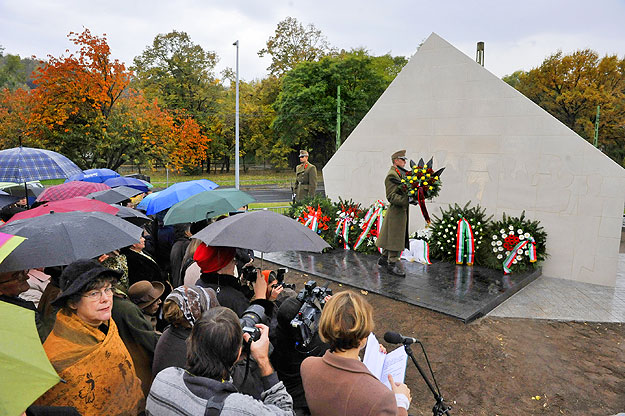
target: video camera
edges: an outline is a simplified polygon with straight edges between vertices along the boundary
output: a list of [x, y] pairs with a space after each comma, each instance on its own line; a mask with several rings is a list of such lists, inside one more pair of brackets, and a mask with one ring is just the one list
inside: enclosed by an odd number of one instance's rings
[[[285, 273], [289, 270], [285, 268], [280, 268], [276, 271], [269, 271], [268, 284], [275, 280], [277, 280], [276, 288], [281, 286], [287, 288], [295, 289], [295, 284], [289, 284], [284, 282]], [[267, 272], [253, 266], [249, 265], [242, 268], [241, 277], [243, 281], [254, 283], [256, 280], [258, 271]]]
[[268, 322], [268, 318], [265, 313], [265, 309], [260, 305], [256, 304], [252, 304], [245, 311], [240, 319], [240, 323], [243, 333], [249, 333], [251, 342], [258, 340], [260, 337], [260, 329], [255, 326], [257, 324]]
[[296, 337], [296, 347], [308, 347], [311, 343], [318, 330], [320, 317], [326, 302], [325, 298], [332, 295], [332, 289], [328, 288], [328, 284], [319, 288], [314, 280], [309, 280], [297, 296], [297, 300], [303, 303], [298, 313], [291, 321], [291, 327], [300, 329]]

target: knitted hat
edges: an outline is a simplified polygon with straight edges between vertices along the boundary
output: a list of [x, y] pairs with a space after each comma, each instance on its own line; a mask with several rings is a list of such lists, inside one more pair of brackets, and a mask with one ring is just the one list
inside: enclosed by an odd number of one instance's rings
[[196, 250], [193, 258], [197, 263], [203, 273], [210, 273], [218, 271], [227, 265], [234, 257], [236, 253], [235, 248], [229, 247], [208, 246], [204, 243], [201, 243]]

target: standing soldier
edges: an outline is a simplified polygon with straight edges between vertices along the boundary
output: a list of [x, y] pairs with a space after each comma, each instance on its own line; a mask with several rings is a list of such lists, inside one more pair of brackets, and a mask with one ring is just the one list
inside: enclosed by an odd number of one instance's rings
[[408, 215], [409, 207], [408, 194], [401, 184], [401, 180], [404, 176], [404, 169], [407, 160], [405, 150], [401, 150], [394, 153], [391, 157], [393, 163], [385, 179], [386, 198], [390, 204], [387, 212], [382, 224], [380, 234], [376, 242], [376, 246], [383, 249], [382, 255], [378, 261], [378, 265], [385, 266], [391, 274], [402, 277], [406, 275], [400, 260], [401, 253], [404, 249], [409, 247], [408, 228]]
[[294, 190], [295, 194], [295, 200], [299, 201], [307, 197], [313, 197], [315, 196], [317, 181], [317, 174], [316, 167], [312, 164], [308, 162], [309, 153], [305, 150], [300, 150], [299, 158], [301, 163], [296, 168], [296, 182]]

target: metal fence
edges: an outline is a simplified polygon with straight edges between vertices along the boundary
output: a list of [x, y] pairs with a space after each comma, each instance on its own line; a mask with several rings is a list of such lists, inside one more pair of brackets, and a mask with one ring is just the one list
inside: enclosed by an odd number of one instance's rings
[[268, 210], [281, 214], [285, 215], [290, 207], [291, 206], [287, 205], [285, 206], [266, 207], [260, 208], [250, 208], [250, 211], [263, 210]]

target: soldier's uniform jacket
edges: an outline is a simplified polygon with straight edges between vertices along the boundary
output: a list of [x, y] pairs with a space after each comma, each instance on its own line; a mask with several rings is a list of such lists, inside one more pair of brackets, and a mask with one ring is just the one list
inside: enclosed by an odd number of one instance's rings
[[296, 182], [294, 190], [295, 192], [297, 201], [304, 199], [306, 197], [315, 195], [317, 180], [317, 174], [316, 167], [309, 162], [308, 162], [297, 165], [296, 170]]
[[408, 195], [401, 185], [400, 169], [392, 165], [385, 179], [386, 198], [390, 204], [383, 221], [381, 231], [376, 243], [377, 247], [386, 249], [390, 251], [401, 251], [409, 247], [408, 228], [408, 212], [409, 208]]

